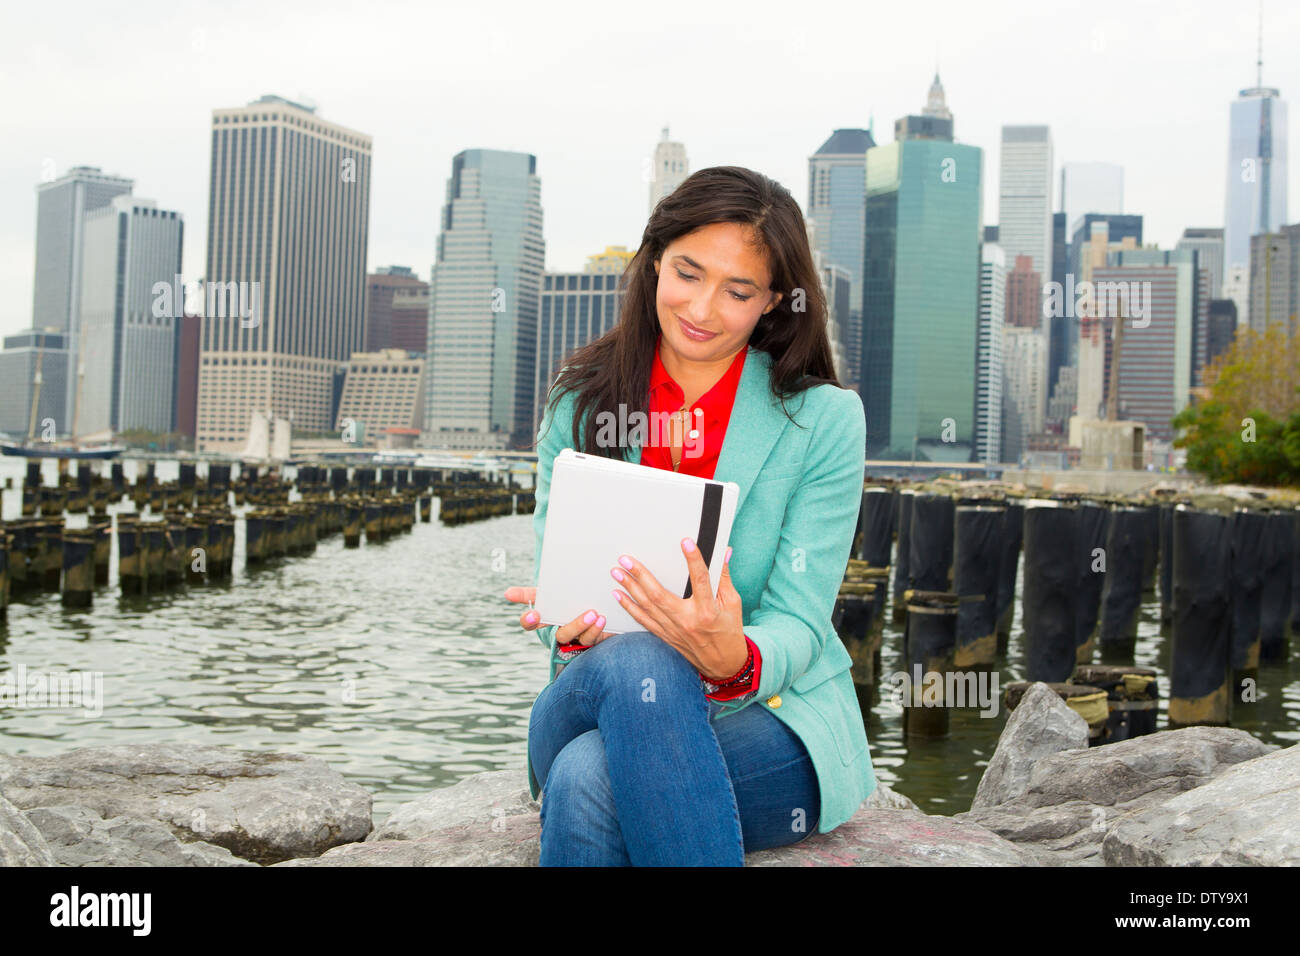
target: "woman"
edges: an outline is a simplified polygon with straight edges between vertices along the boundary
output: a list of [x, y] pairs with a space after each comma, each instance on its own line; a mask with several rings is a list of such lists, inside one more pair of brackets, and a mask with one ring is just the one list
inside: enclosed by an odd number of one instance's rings
[[[609, 635], [598, 607], [561, 626], [540, 627], [536, 611], [523, 612], [520, 623], [551, 649], [551, 680], [531, 709], [528, 749], [531, 793], [542, 793], [541, 865], [743, 865], [743, 853], [798, 842], [814, 831], [828, 832], [849, 818], [875, 785], [863, 720], [849, 672], [850, 660], [830, 621], [860, 512], [866, 423], [861, 399], [836, 381], [826, 331], [826, 308], [801, 212], [787, 190], [766, 177], [739, 167], [717, 167], [694, 173], [655, 208], [627, 274], [623, 311], [617, 327], [573, 354], [553, 385], [539, 435], [535, 557], [540, 557], [553, 459], [563, 447], [740, 484], [739, 504], [717, 595], [693, 541], [681, 542], [693, 585], [689, 599], [666, 592], [632, 554], [611, 568], [611, 594], [645, 630]], [[646, 446], [611, 447], [610, 431], [598, 427], [620, 408], [648, 413], [652, 424]], [[536, 588], [511, 587], [506, 599], [531, 605]], [[654, 428], [661, 412], [674, 413], [672, 428]]]

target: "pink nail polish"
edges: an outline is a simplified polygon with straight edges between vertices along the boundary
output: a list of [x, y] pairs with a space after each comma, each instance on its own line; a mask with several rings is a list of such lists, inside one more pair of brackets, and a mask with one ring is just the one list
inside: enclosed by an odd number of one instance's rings
[[615, 599], [621, 604], [622, 602], [622, 596], [621, 592], [615, 590], [611, 592]]
[[584, 623], [588, 624], [592, 624], [595, 619], [595, 613], [589, 611], [583, 618]]
[[625, 568], [632, 569], [633, 565], [633, 560], [626, 556], [621, 556], [619, 559], [619, 563]]
[[695, 551], [695, 543], [690, 539], [688, 538], [683, 540], [683, 546], [685, 550], [689, 553]]
[[606, 618], [603, 616], [599, 616], [596, 621], [597, 628], [603, 628], [606, 622]]
[[625, 576], [622, 572], [617, 569], [612, 569], [611, 573], [615, 580], [622, 582]]

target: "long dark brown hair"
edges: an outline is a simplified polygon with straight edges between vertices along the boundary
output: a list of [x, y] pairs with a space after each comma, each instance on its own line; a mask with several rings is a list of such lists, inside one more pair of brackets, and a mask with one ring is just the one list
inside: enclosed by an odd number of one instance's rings
[[[842, 387], [835, 374], [827, 332], [827, 306], [800, 209], [788, 190], [768, 177], [743, 167], [725, 166], [698, 170], [655, 206], [645, 229], [640, 247], [620, 280], [623, 298], [619, 322], [604, 335], [569, 354], [548, 394], [548, 404], [576, 391], [571, 447], [588, 454], [619, 457], [616, 449], [597, 446], [597, 415], [604, 410], [616, 416], [618, 407], [648, 413], [650, 377], [660, 328], [656, 306], [657, 274], [653, 265], [672, 241], [715, 222], [750, 225], [770, 265], [772, 290], [783, 294], [778, 305], [759, 319], [747, 344], [772, 356], [771, 390], [781, 402], [815, 385], [827, 383]], [[579, 432], [585, 415], [585, 435]]]

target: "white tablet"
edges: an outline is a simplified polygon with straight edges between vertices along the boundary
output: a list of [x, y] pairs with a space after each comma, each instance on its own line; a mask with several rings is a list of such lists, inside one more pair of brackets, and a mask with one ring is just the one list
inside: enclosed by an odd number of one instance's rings
[[722, 482], [576, 452], [566, 447], [554, 459], [537, 582], [535, 605], [543, 624], [566, 624], [591, 607], [608, 618], [603, 630], [614, 633], [647, 629], [614, 600], [612, 590], [628, 590], [610, 575], [620, 556], [627, 554], [644, 565], [665, 589], [683, 597], [690, 597], [689, 571], [680, 541], [687, 536], [696, 542], [709, 569], [711, 593], [716, 594], [739, 496], [739, 484]]

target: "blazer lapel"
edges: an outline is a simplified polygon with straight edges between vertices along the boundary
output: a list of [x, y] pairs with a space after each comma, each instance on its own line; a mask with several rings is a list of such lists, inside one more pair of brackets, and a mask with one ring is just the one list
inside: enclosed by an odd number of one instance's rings
[[740, 487], [737, 512], [742, 508], [752, 485], [784, 429], [790, 422], [781, 408], [779, 400], [772, 395], [770, 375], [771, 356], [759, 349], [752, 347], [747, 355], [713, 480], [736, 482]]

